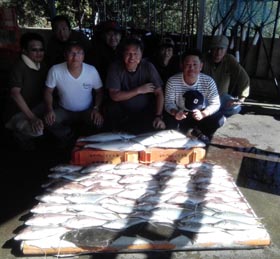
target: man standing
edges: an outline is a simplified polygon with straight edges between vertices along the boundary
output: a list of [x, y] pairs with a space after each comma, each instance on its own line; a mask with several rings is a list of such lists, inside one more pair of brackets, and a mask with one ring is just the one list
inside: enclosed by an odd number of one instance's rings
[[10, 94], [10, 98], [8, 100], [5, 113], [6, 119], [5, 127], [12, 131], [14, 137], [19, 147], [26, 150], [30, 150], [35, 148], [34, 138], [43, 135], [44, 125], [42, 120], [43, 114], [43, 95], [44, 83], [47, 72], [47, 66], [43, 63], [44, 55], [44, 41], [41, 35], [29, 32], [22, 35], [20, 42], [22, 51], [21, 52], [21, 56], [17, 63], [14, 66], [11, 72], [9, 80]]
[[[103, 97], [103, 89], [100, 77], [95, 67], [84, 63], [84, 50], [82, 45], [77, 42], [70, 42], [65, 51], [66, 62], [55, 65], [49, 70], [46, 82], [45, 96], [45, 100], [47, 112], [45, 116], [45, 120], [49, 130], [50, 130], [57, 139], [63, 142], [71, 139], [73, 131], [73, 125], [79, 123], [83, 123], [85, 127], [85, 132], [89, 132], [93, 130], [93, 128], [97, 129], [103, 126], [103, 117], [100, 110]], [[54, 89], [57, 89], [58, 97], [58, 103], [56, 104], [53, 97]], [[80, 129], [82, 125], [78, 125]]]
[[211, 41], [210, 46], [210, 53], [207, 53], [204, 61], [203, 72], [204, 73], [212, 77], [216, 82], [221, 100], [221, 111], [224, 115], [228, 117], [241, 111], [241, 105], [244, 101], [249, 95], [250, 83], [250, 79], [247, 73], [243, 67], [236, 61], [235, 57], [230, 54], [227, 54], [227, 51], [229, 42], [226, 36], [222, 35], [218, 36], [214, 36]]
[[[202, 60], [202, 55], [200, 51], [196, 49], [189, 49], [183, 54], [182, 58], [183, 72], [173, 76], [167, 81], [165, 99], [165, 110], [170, 115], [168, 118], [169, 128], [178, 128], [183, 131], [187, 130], [191, 130], [191, 135], [207, 143], [217, 129], [223, 125], [225, 121], [224, 116], [218, 111], [220, 107], [220, 101], [216, 85], [212, 78], [204, 74], [200, 73], [203, 65]], [[188, 92], [190, 91], [196, 91], [194, 92]]]
[[119, 48], [122, 37], [122, 30], [119, 24], [115, 21], [108, 20], [100, 23], [96, 27], [96, 34], [94, 38], [92, 55], [91, 60], [92, 58], [92, 63], [96, 68], [99, 72], [102, 80], [105, 84], [108, 69], [111, 63], [120, 57], [120, 52]]
[[143, 50], [143, 43], [137, 39], [128, 39], [124, 44], [122, 60], [114, 62], [109, 69], [106, 82], [106, 86], [109, 91], [109, 95], [112, 101], [108, 108], [108, 116], [107, 121], [112, 122], [111, 128], [114, 130], [130, 131], [136, 134], [155, 129], [164, 129], [165, 127], [162, 116], [163, 106], [164, 100], [162, 88], [163, 83], [155, 67], [149, 62], [143, 59], [142, 60]]
[[76, 41], [80, 42], [83, 46], [85, 52], [86, 62], [88, 59], [88, 55], [91, 49], [91, 43], [87, 37], [81, 32], [77, 31], [71, 29], [70, 21], [67, 17], [62, 15], [58, 15], [53, 18], [51, 23], [52, 27], [52, 31], [53, 33], [47, 44], [46, 56], [46, 60], [49, 67], [56, 64], [62, 63], [65, 59], [64, 55], [65, 49], [69, 42]]

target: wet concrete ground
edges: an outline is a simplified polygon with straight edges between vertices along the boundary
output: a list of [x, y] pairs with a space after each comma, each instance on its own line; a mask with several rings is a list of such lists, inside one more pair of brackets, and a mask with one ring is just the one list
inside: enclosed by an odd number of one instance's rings
[[[262, 218], [263, 223], [271, 238], [271, 246], [256, 249], [230, 250], [188, 251], [172, 252], [133, 253], [113, 254], [96, 254], [75, 256], [71, 258], [92, 259], [106, 258], [127, 259], [150, 259], [154, 258], [169, 259], [206, 259], [210, 258], [221, 259], [240, 259], [244, 258], [253, 259], [280, 259], [280, 224], [279, 214], [280, 210], [279, 183], [280, 140], [279, 136], [280, 122], [280, 112], [277, 107], [271, 108], [262, 107], [256, 108], [247, 107], [244, 114], [236, 115], [228, 119], [226, 125], [217, 131], [207, 149], [207, 161], [223, 165], [233, 176], [240, 190], [247, 200], [258, 217]], [[52, 152], [44, 150], [34, 153], [15, 152], [12, 148], [2, 147], [1, 178], [1, 209], [0, 242], [1, 246], [0, 253], [0, 259], [29, 258], [39, 259], [48, 258], [53, 258], [53, 256], [26, 256], [22, 254], [18, 243], [13, 240], [14, 231], [22, 225], [22, 218], [36, 202], [34, 197], [40, 193], [41, 189], [40, 185], [46, 181], [48, 168], [62, 162], [68, 162], [71, 156], [65, 151]]]

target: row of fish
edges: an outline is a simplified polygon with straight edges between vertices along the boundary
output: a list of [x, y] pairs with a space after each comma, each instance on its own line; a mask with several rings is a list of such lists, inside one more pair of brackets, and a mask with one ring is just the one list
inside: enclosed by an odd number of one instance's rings
[[196, 147], [205, 147], [205, 143], [199, 140], [188, 137], [184, 134], [178, 131], [174, 130], [162, 130], [160, 131], [152, 132], [136, 135], [125, 133], [118, 133], [106, 132], [84, 137], [78, 139], [79, 142], [86, 142], [84, 148], [91, 148], [100, 150], [119, 151], [142, 151], [148, 148], [158, 147], [159, 148], [175, 148], [188, 149]]
[[191, 245], [195, 242], [194, 235], [201, 240], [201, 235], [229, 235], [232, 241], [236, 234], [242, 236], [241, 232], [252, 233], [263, 229], [260, 219], [256, 217], [246, 201], [237, 188], [232, 178], [222, 166], [206, 163], [193, 163], [186, 166], [168, 162], [156, 162], [149, 165], [144, 165], [136, 163], [124, 162], [116, 165], [110, 164], [93, 164], [86, 166], [82, 166], [67, 164], [58, 165], [50, 169], [49, 182], [43, 185], [43, 193], [35, 198], [40, 202], [31, 209], [31, 215], [25, 222], [25, 228], [14, 236], [16, 240], [31, 241], [39, 242], [53, 237], [55, 241], [59, 238], [79, 246], [112, 246], [116, 241], [130, 242], [134, 239], [144, 243], [163, 241], [173, 244], [177, 242]]

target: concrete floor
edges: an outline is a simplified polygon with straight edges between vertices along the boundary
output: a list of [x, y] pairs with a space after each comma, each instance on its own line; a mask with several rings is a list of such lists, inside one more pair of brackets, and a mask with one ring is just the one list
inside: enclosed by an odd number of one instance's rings
[[[229, 250], [188, 251], [172, 252], [132, 253], [114, 254], [96, 254], [75, 256], [71, 258], [92, 259], [106, 258], [125, 259], [150, 259], [154, 258], [167, 259], [208, 259], [213, 258], [218, 259], [280, 259], [280, 200], [279, 195], [270, 193], [271, 188], [263, 188], [253, 189], [244, 175], [244, 161], [250, 160], [253, 164], [258, 162], [261, 168], [260, 172], [265, 175], [270, 170], [272, 162], [275, 173], [280, 174], [280, 140], [279, 136], [280, 122], [280, 111], [278, 107], [249, 107], [244, 107], [245, 113], [229, 118], [225, 126], [217, 131], [207, 150], [207, 161], [223, 165], [233, 176], [242, 192], [258, 217], [262, 218], [263, 223], [271, 238], [271, 246], [257, 249]], [[48, 168], [62, 162], [68, 162], [70, 157], [68, 152], [54, 152], [42, 151], [35, 153], [27, 153], [17, 152], [2, 146], [3, 161], [1, 163], [1, 200], [2, 206], [0, 218], [0, 242], [1, 246], [0, 253], [0, 259], [28, 258], [41, 259], [54, 257], [52, 256], [26, 256], [22, 254], [18, 243], [13, 240], [14, 231], [22, 225], [22, 218], [36, 202], [34, 198], [41, 190], [40, 185], [46, 181]]]

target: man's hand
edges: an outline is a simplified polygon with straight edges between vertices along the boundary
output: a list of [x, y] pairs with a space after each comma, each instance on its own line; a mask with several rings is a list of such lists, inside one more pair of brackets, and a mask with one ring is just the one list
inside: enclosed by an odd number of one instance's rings
[[101, 128], [103, 126], [104, 120], [104, 119], [100, 112], [94, 109], [93, 109], [91, 113], [91, 119], [96, 127], [99, 128]]
[[154, 121], [153, 122], [153, 127], [156, 129], [165, 129], [166, 127], [166, 126], [163, 120], [159, 117], [155, 117]]
[[188, 112], [180, 111], [178, 111], [174, 116], [176, 120], [182, 120], [187, 118]]
[[55, 122], [56, 118], [54, 111], [52, 111], [54, 110], [50, 111], [45, 115], [44, 119], [47, 125], [51, 126], [54, 122]]
[[43, 133], [44, 128], [44, 124], [42, 120], [36, 117], [31, 120], [30, 121], [31, 127], [34, 133]]
[[143, 85], [139, 87], [138, 87], [137, 91], [138, 89], [138, 94], [142, 94], [151, 93], [155, 91], [155, 85], [151, 83], [147, 83]]

